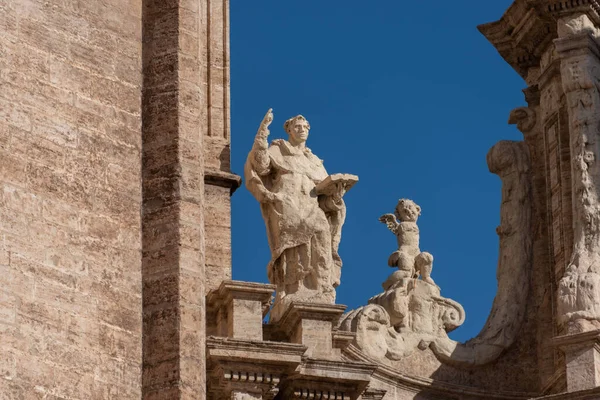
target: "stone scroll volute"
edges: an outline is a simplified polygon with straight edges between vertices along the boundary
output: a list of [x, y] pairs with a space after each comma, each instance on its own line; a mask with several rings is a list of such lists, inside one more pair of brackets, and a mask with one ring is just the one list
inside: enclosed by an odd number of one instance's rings
[[[398, 249], [390, 256], [388, 265], [397, 268], [383, 284], [384, 292], [370, 299], [369, 304], [347, 314], [340, 325], [341, 329], [356, 332], [356, 345], [368, 356], [377, 360], [399, 360], [416, 351], [426, 351], [429, 347], [440, 361], [456, 366], [471, 367], [491, 362], [500, 356], [517, 338], [525, 316], [528, 297], [532, 256], [532, 241], [531, 224], [532, 202], [529, 152], [525, 142], [502, 141], [493, 147], [488, 154], [487, 159], [490, 171], [498, 175], [502, 181], [501, 222], [497, 229], [500, 242], [498, 270], [498, 290], [489, 319], [478, 336], [464, 344], [451, 340], [446, 334], [464, 323], [465, 313], [461, 305], [454, 301], [441, 296], [440, 289], [431, 278], [433, 255], [419, 250], [419, 232], [416, 221], [421, 209], [411, 200], [400, 200], [395, 214], [386, 214], [380, 218], [397, 237]], [[521, 109], [511, 116], [512, 123], [522, 122], [522, 129], [531, 129], [535, 123], [535, 114], [526, 109]], [[419, 259], [428, 260], [424, 263], [418, 263]]]

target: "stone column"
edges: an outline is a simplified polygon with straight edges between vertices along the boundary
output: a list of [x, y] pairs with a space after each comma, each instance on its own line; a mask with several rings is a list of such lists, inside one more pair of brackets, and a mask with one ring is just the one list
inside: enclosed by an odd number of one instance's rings
[[142, 382], [144, 399], [206, 399], [205, 362], [204, 166], [203, 137], [207, 127], [206, 114], [209, 102], [207, 97], [205, 65], [208, 42], [206, 32], [211, 16], [207, 7], [207, 0], [143, 0], [143, 71], [144, 77], [142, 119], [143, 161], [142, 270], [143, 288], [143, 373]]

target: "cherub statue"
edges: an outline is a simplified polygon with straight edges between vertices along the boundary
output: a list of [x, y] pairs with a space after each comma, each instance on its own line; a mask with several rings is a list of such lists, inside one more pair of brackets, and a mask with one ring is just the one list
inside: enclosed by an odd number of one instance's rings
[[383, 284], [384, 291], [390, 289], [397, 283], [404, 279], [409, 278], [417, 279], [420, 275], [423, 281], [433, 285], [435, 284], [430, 275], [432, 270], [433, 256], [429, 253], [420, 251], [419, 246], [419, 229], [416, 222], [421, 212], [421, 208], [411, 200], [407, 199], [400, 199], [397, 205], [394, 214], [385, 214], [378, 219], [387, 225], [388, 229], [396, 235], [398, 244], [398, 250], [391, 254], [388, 260], [388, 266], [398, 268]]

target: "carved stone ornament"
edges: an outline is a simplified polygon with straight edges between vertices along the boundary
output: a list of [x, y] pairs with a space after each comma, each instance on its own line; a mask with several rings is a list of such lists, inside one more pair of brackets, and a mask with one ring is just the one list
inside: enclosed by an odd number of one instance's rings
[[331, 304], [335, 302], [336, 293], [335, 289], [340, 283], [342, 261], [338, 253], [342, 227], [346, 216], [346, 208], [342, 197], [358, 180], [357, 176], [346, 174], [328, 175], [321, 159], [314, 155], [306, 145], [310, 127], [308, 122], [301, 114], [286, 121], [284, 127], [289, 136], [288, 140], [278, 139], [268, 144], [269, 127], [274, 117], [270, 109], [262, 121], [245, 166], [245, 180], [247, 188], [259, 202], [265, 223], [272, 256], [267, 268], [268, 278], [271, 283], [276, 285], [276, 298], [271, 314], [271, 321], [278, 321], [292, 302], [309, 302]]
[[559, 296], [558, 303], [561, 322], [566, 323], [569, 333], [600, 329], [600, 164], [597, 159], [600, 155], [600, 115], [598, 111], [600, 104], [600, 48], [594, 38], [598, 33], [588, 16], [581, 14], [559, 20], [559, 30], [560, 38], [556, 40], [557, 51], [561, 59], [561, 75], [568, 108], [570, 139], [573, 204], [573, 222], [574, 240], [573, 253], [564, 275], [559, 284]]
[[384, 358], [398, 360], [411, 354], [422, 342], [426, 343], [439, 338], [447, 337], [447, 333], [464, 323], [465, 314], [461, 305], [449, 299], [441, 297], [440, 290], [431, 277], [433, 257], [430, 253], [419, 251], [419, 230], [417, 224], [418, 217], [421, 213], [421, 208], [411, 200], [401, 199], [397, 205], [394, 214], [386, 214], [379, 218], [397, 238], [398, 249], [389, 256], [388, 265], [396, 269], [383, 284], [384, 292], [370, 299], [368, 305], [347, 314], [340, 325], [341, 329], [357, 333], [356, 341], [359, 347], [369, 355], [377, 359]]
[[451, 340], [446, 334], [464, 323], [465, 314], [461, 305], [440, 295], [440, 289], [431, 278], [433, 256], [419, 250], [419, 231], [416, 221], [421, 212], [420, 207], [410, 200], [400, 200], [394, 214], [386, 214], [380, 218], [397, 237], [398, 249], [389, 257], [388, 264], [396, 269], [383, 284], [384, 292], [370, 299], [368, 305], [350, 312], [343, 317], [340, 329], [356, 333], [355, 344], [368, 356], [376, 360], [400, 360], [418, 349], [423, 350], [430, 348], [441, 361], [458, 366], [468, 366], [481, 365], [495, 360], [517, 337], [525, 315], [528, 294], [532, 249], [531, 220], [531, 182], [528, 150], [524, 142], [502, 141], [492, 148], [487, 158], [490, 171], [499, 175], [503, 182], [501, 214], [501, 223], [497, 230], [500, 240], [500, 249], [498, 269], [498, 293], [494, 301], [491, 314], [483, 329], [477, 337], [464, 344]]

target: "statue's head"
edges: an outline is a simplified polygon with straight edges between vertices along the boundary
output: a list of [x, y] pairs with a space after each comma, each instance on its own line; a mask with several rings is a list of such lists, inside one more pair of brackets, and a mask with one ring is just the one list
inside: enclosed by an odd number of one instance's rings
[[406, 222], [416, 222], [418, 218], [421, 213], [421, 207], [411, 200], [407, 199], [400, 199], [396, 207], [395, 212], [396, 217], [401, 221]]
[[305, 142], [307, 140], [310, 128], [310, 125], [303, 115], [299, 115], [294, 117], [287, 120], [284, 124], [284, 130], [288, 133], [291, 144], [297, 144]]

